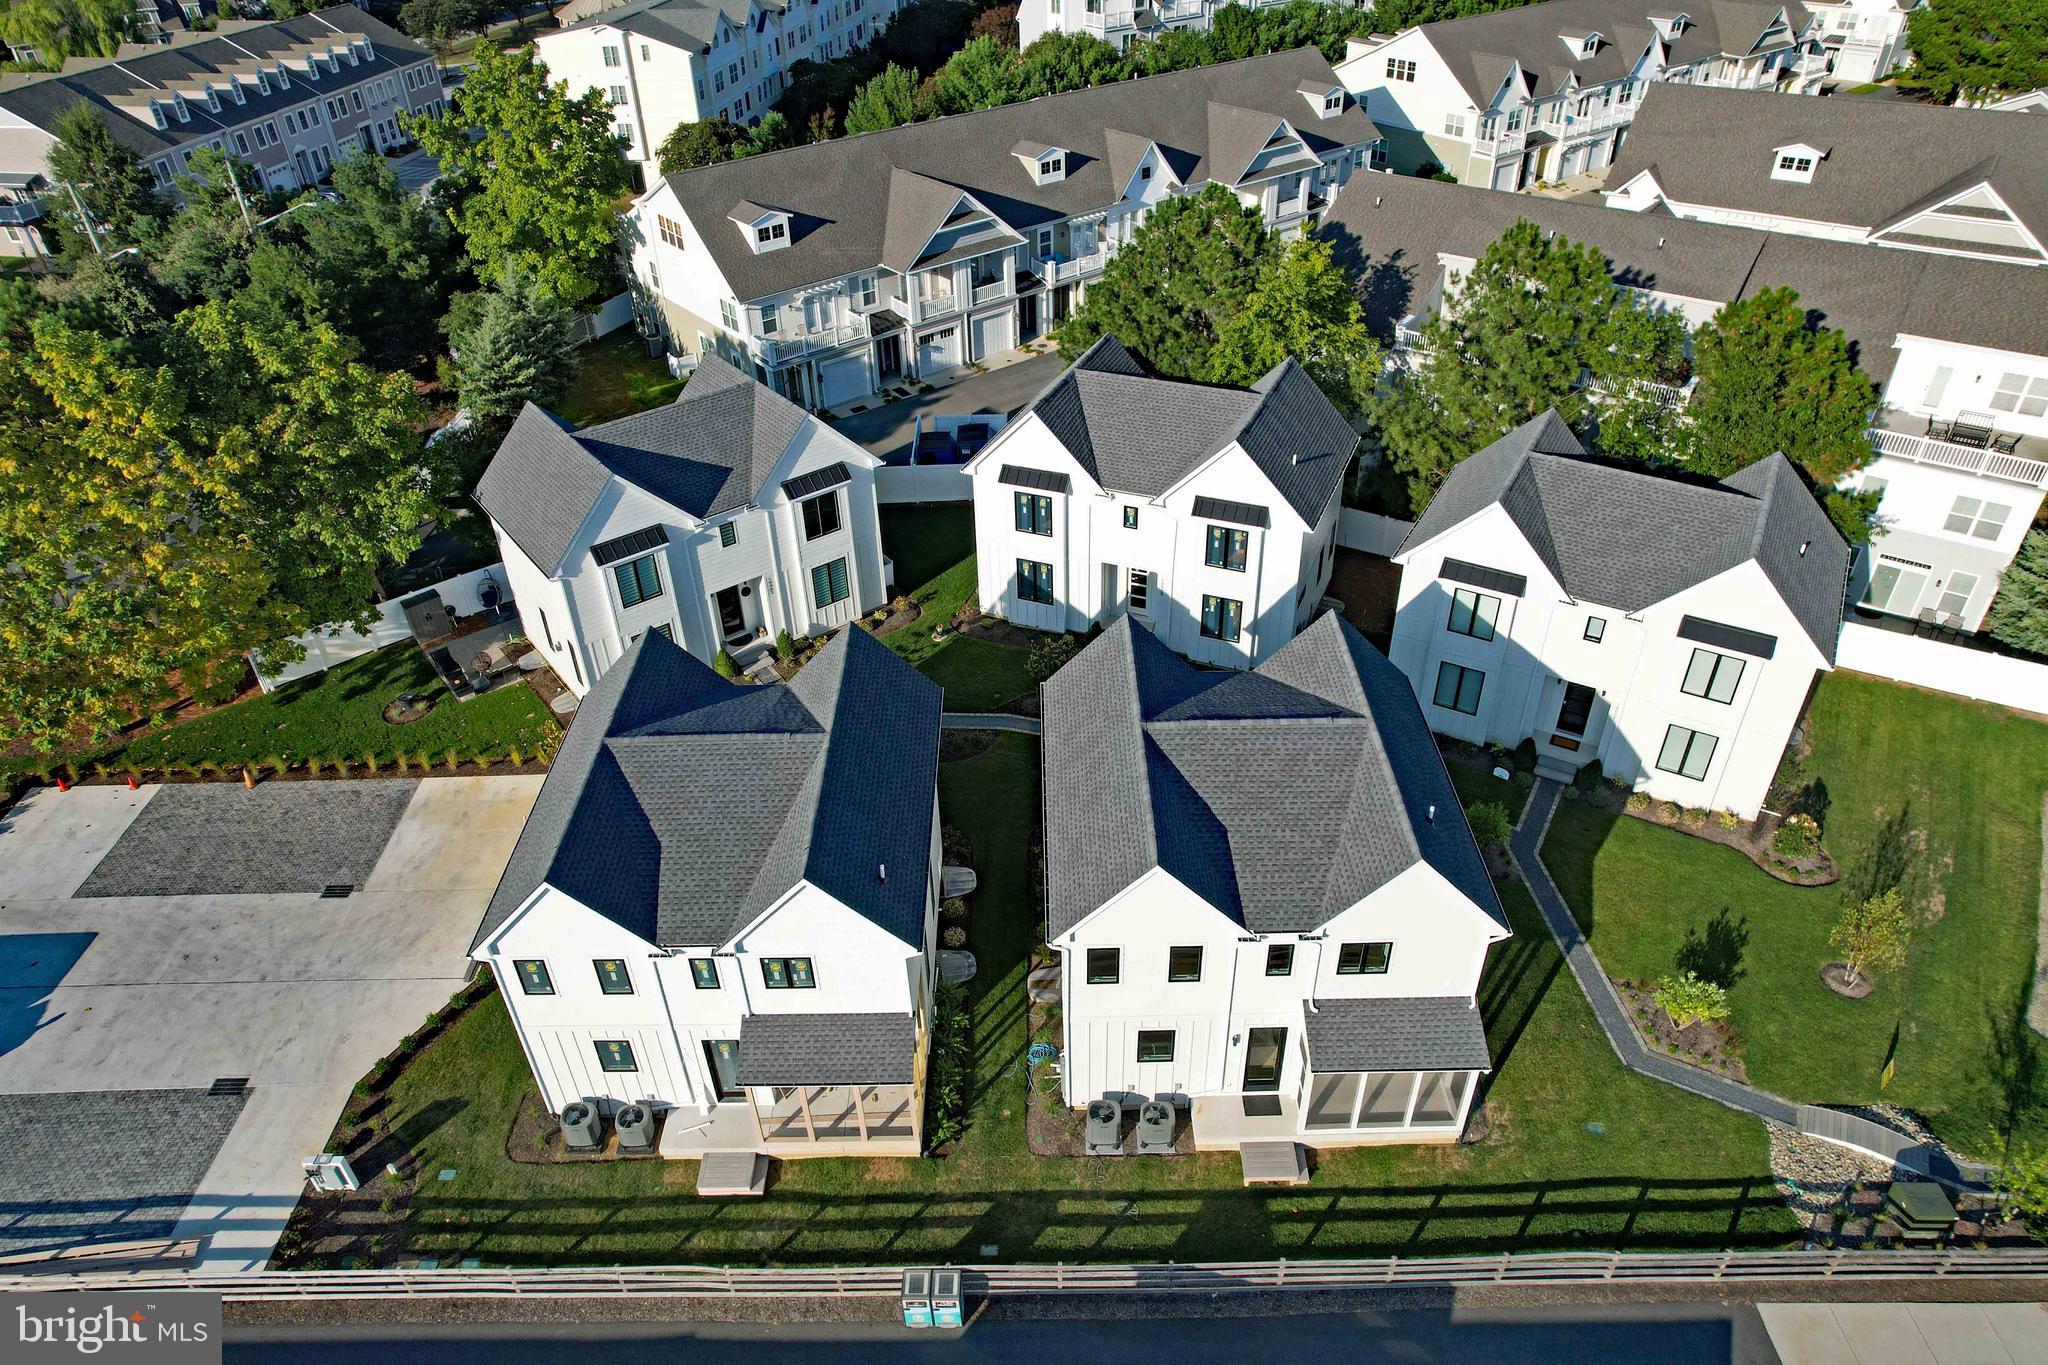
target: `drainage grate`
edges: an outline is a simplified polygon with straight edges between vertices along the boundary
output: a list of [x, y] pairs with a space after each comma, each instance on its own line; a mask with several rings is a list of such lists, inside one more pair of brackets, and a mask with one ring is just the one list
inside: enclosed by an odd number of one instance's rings
[[319, 897], [325, 899], [349, 898], [355, 889], [354, 884], [327, 884], [321, 892]]
[[229, 1096], [245, 1094], [249, 1087], [249, 1077], [223, 1077], [214, 1079], [207, 1093], [214, 1096]]

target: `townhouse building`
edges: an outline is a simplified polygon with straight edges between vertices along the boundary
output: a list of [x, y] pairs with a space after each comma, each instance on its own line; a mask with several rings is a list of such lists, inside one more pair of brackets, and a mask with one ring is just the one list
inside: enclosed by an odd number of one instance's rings
[[1250, 672], [1201, 671], [1125, 617], [1082, 650], [1042, 688], [1047, 944], [1059, 954], [1064, 1101], [1166, 1101], [1183, 1110], [1197, 1150], [1279, 1140], [1331, 1147], [1457, 1140], [1491, 1059], [1476, 992], [1489, 948], [1511, 932], [1454, 790], [1405, 677], [1332, 611]]
[[[1017, 18], [1021, 45], [1026, 47], [1048, 32], [1085, 34], [1125, 49], [1134, 38], [1155, 38], [1178, 29], [1209, 30], [1214, 12], [1230, 0], [1162, 0], [1142, 5], [1133, 0], [1021, 0]], [[1253, 0], [1254, 6], [1270, 5], [1280, 0]]]
[[527, 635], [577, 697], [585, 696], [643, 634], [661, 634], [701, 660], [768, 649], [782, 630], [796, 637], [828, 633], [885, 602], [887, 587], [874, 482], [878, 459], [714, 356], [706, 358], [673, 404], [579, 430], [531, 403], [520, 414], [476, 487], [475, 498], [489, 516]]
[[[433, 54], [356, 7], [345, 3], [278, 21], [223, 21], [212, 31], [173, 34], [166, 43], [124, 44], [112, 58], [72, 59], [60, 73], [0, 73], [0, 184], [20, 192], [17, 204], [56, 192], [47, 163], [61, 115], [82, 103], [97, 110], [118, 142], [135, 153], [160, 187], [169, 191], [203, 146], [251, 165], [266, 188], [289, 192], [321, 182], [344, 155], [386, 152], [410, 143], [399, 116], [438, 114], [446, 98]], [[37, 244], [0, 233], [0, 254], [29, 255]]]
[[1247, 390], [1152, 378], [1113, 336], [1099, 340], [970, 462], [980, 601], [985, 610], [1021, 625], [1051, 631], [1084, 631], [1128, 616], [1187, 657], [1209, 665], [1244, 669], [1271, 657], [1318, 611], [1333, 566], [1341, 489], [1359, 436], [1298, 365], [1287, 359]]
[[924, 1078], [935, 984], [940, 838], [936, 785], [941, 690], [863, 630], [844, 630], [786, 684], [735, 685], [657, 633], [644, 634], [587, 697], [542, 787], [472, 944], [472, 959], [492, 970], [543, 1100], [554, 1113], [579, 1100], [610, 1114], [631, 1103], [664, 1114], [661, 1155], [919, 1155], [923, 1130]]
[[2020, 264], [1922, 250], [1896, 250], [1691, 221], [1659, 213], [1618, 213], [1594, 205], [1451, 186], [1402, 177], [1377, 177], [1338, 197], [1323, 230], [1363, 282], [1361, 292], [1371, 324], [1404, 348], [1487, 246], [1519, 217], [1605, 253], [1615, 279], [1645, 307], [1675, 311], [1697, 326], [1726, 303], [1774, 287], [1791, 288], [1817, 323], [1845, 332], [1855, 362], [1880, 390], [1870, 430], [1876, 457], [1844, 484], [1880, 493], [1875, 536], [1855, 555], [1850, 595], [1859, 610], [1976, 632], [2048, 489], [2048, 323], [2038, 305], [2037, 273]]
[[646, 326], [663, 334], [672, 353], [720, 353], [805, 407], [833, 407], [911, 380], [944, 383], [961, 370], [1036, 337], [1075, 309], [1109, 257], [1163, 197], [1222, 183], [1285, 235], [1309, 229], [1335, 189], [1367, 165], [1379, 135], [1314, 48], [1109, 85], [698, 168], [667, 177], [636, 200], [627, 217], [632, 271]]
[[1646, 90], [1663, 82], [1809, 94], [1817, 92], [1825, 67], [1807, 10], [1795, 0], [1733, 0], [1695, 7], [1634, 0], [1548, 0], [1542, 3], [1416, 26], [1394, 35], [1351, 40], [1337, 72], [1386, 136], [1391, 166], [1402, 173], [1436, 164], [1464, 184], [1514, 191], [1607, 167], [1619, 151]]
[[[1609, 206], [1641, 212], [1656, 209], [1684, 218], [1907, 250], [1941, 252], [2035, 265], [2048, 264], [2048, 146], [2030, 123], [1993, 111], [1866, 99], [1780, 100], [1756, 93], [1671, 86], [1656, 88], [1644, 99], [1626, 150], [1613, 167], [1604, 192]], [[1718, 130], [1711, 140], [1698, 136], [1704, 126]]]
[[1911, 60], [1906, 34], [1908, 15], [1925, 4], [1927, 0], [1803, 0], [1814, 19], [1814, 32], [1827, 59], [1830, 81], [1844, 86], [1883, 81]]
[[581, 7], [561, 28], [536, 37], [536, 52], [554, 79], [565, 81], [574, 95], [593, 89], [604, 91], [613, 111], [615, 132], [629, 159], [640, 164], [649, 184], [659, 176], [659, 147], [679, 124], [718, 117], [742, 124], [756, 124], [787, 88], [790, 70], [797, 61], [833, 61], [868, 43], [900, 9], [905, 0], [839, 0], [794, 4], [778, 0], [630, 0], [620, 4]]
[[1848, 548], [1788, 460], [1775, 454], [1711, 486], [1595, 463], [1552, 409], [1454, 468], [1393, 557], [1403, 570], [1390, 657], [1413, 684], [1431, 730], [1475, 743], [1537, 742], [1538, 774], [1567, 781], [1589, 762], [1652, 797], [1755, 817], [1817, 673], [1833, 668], [1849, 562]]

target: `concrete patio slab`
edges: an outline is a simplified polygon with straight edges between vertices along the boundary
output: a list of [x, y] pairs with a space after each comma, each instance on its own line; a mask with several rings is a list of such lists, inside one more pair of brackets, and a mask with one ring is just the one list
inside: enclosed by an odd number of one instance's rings
[[1993, 1303], [1885, 1304], [1760, 1304], [1757, 1309], [1783, 1365], [1977, 1365], [2048, 1365], [2048, 1312], [2042, 1305]]
[[0, 820], [0, 913], [23, 901], [69, 898], [119, 839], [158, 789], [153, 783], [133, 792], [124, 786], [83, 786], [63, 793], [52, 787], [37, 788], [22, 797]]

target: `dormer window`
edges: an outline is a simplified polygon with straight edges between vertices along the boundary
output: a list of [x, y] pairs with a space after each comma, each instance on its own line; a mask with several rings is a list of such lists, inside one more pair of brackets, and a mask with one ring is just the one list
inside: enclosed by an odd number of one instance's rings
[[1774, 149], [1771, 179], [1806, 184], [1811, 184], [1818, 161], [1826, 155], [1824, 150], [1800, 144]]
[[1038, 180], [1043, 183], [1064, 178], [1064, 155], [1056, 153], [1039, 159], [1037, 166]]
[[1012, 155], [1022, 161], [1036, 184], [1045, 185], [1063, 181], [1066, 174], [1066, 149], [1026, 140], [1016, 143], [1012, 148]]
[[743, 231], [752, 250], [757, 254], [784, 248], [789, 242], [789, 215], [785, 212], [742, 200], [727, 216]]
[[176, 116], [180, 124], [189, 122], [189, 108], [183, 96], [179, 94], [173, 94], [173, 104]]
[[1296, 89], [1320, 119], [1329, 119], [1337, 116], [1344, 109], [1346, 90], [1340, 85], [1323, 85], [1317, 82], [1303, 81]]
[[149, 110], [153, 124], [158, 130], [165, 130], [169, 127], [162, 104], [152, 100], [149, 105]]
[[1341, 111], [1343, 104], [1343, 95], [1338, 92], [1331, 92], [1324, 97], [1322, 109], [1325, 114], [1333, 114]]
[[241, 82], [237, 81], [229, 90], [234, 103], [239, 106], [245, 104], [246, 98]]
[[786, 223], [779, 219], [759, 226], [755, 229], [755, 238], [758, 249], [779, 245], [785, 243], [787, 234]]
[[267, 96], [271, 93], [269, 77], [267, 73], [259, 72], [257, 78], [260, 94]]

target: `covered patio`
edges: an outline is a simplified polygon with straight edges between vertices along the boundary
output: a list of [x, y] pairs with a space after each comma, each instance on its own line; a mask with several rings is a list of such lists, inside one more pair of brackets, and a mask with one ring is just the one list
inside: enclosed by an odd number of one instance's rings
[[1308, 1058], [1301, 1102], [1301, 1132], [1319, 1142], [1454, 1140], [1463, 1129], [1479, 1074], [1491, 1068], [1483, 1022], [1474, 1002], [1462, 997], [1400, 997], [1323, 1001], [1308, 1005], [1306, 1019]]

